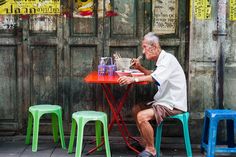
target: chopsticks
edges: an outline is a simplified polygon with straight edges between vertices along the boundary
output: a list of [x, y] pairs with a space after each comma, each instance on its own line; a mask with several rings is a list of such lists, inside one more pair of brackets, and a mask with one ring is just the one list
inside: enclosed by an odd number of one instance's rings
[[[142, 56], [137, 57], [139, 58], [135, 58], [138, 60], [142, 59], [144, 57]], [[132, 62], [130, 66], [133, 66], [135, 64], [132, 59]]]

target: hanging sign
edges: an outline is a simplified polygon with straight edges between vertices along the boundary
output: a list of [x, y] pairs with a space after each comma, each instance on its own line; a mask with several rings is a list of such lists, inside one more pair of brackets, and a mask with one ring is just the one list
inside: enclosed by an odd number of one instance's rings
[[229, 17], [230, 20], [234, 20], [235, 22], [236, 18], [236, 0], [230, 0], [229, 4], [230, 2], [230, 8], [229, 6], [230, 10]]
[[211, 17], [211, 5], [209, 1], [210, 0], [194, 0], [194, 12], [196, 19], [202, 20], [206, 19], [210, 19]]
[[5, 14], [3, 15], [10, 14], [60, 14], [60, 0], [0, 0], [0, 14]]
[[94, 4], [93, 0], [78, 0], [78, 12], [80, 16], [85, 17], [91, 17], [93, 16]]
[[178, 1], [174, 0], [164, 0], [166, 1], [155, 0], [153, 3], [153, 9], [152, 7], [153, 15], [153, 23], [152, 27], [153, 31], [154, 32], [158, 34], [171, 34], [175, 33], [176, 29], [177, 20], [178, 16]]

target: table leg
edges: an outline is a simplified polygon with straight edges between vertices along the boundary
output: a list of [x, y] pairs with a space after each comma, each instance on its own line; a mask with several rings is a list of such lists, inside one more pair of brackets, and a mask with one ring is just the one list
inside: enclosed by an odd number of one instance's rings
[[[128, 95], [129, 92], [132, 86], [130, 85], [128, 85], [126, 89], [124, 94], [121, 99], [117, 104], [114, 105], [117, 106], [118, 106], [116, 110], [123, 127], [126, 134], [127, 136], [128, 134], [128, 137], [139, 142], [140, 141], [136, 139], [131, 136], [129, 132], [121, 115], [120, 116], [121, 109], [122, 109], [126, 99], [127, 99]], [[104, 90], [106, 90], [106, 93], [109, 94], [109, 99], [110, 97], [111, 102], [115, 102], [114, 97], [112, 94], [112, 93], [109, 87], [107, 85]], [[109, 125], [109, 131], [111, 130], [113, 125], [115, 121], [114, 115]]]
[[111, 110], [113, 114], [113, 116], [111, 121], [109, 125], [109, 130], [111, 130], [114, 123], [115, 122], [117, 123], [119, 130], [120, 131], [122, 136], [128, 147], [137, 153], [139, 153], [139, 151], [132, 147], [129, 142], [129, 138], [137, 140], [131, 136], [121, 115], [120, 114], [121, 110], [124, 105], [126, 98], [127, 100], [128, 94], [132, 86], [131, 84], [127, 86], [127, 87], [124, 94], [118, 104], [118, 106], [116, 110], [114, 106], [115, 105], [117, 104], [112, 103], [112, 101], [115, 102], [114, 99], [114, 97], [111, 91], [109, 86], [107, 86], [104, 84], [102, 84], [102, 87], [105, 93], [105, 95]]
[[[108, 131], [109, 132], [111, 131], [114, 123], [116, 122], [118, 126], [118, 128], [125, 142], [130, 149], [137, 153], [141, 153], [140, 152], [130, 145], [129, 141], [131, 141], [128, 139], [132, 139], [138, 141], [133, 137], [130, 134], [122, 117], [120, 113], [124, 105], [125, 101], [127, 98], [130, 90], [132, 86], [131, 84], [127, 86], [127, 87], [124, 94], [118, 103], [116, 103], [115, 98], [110, 89], [110, 86], [106, 84], [101, 84], [104, 92], [105, 94], [106, 99], [113, 114], [112, 119], [109, 124]], [[96, 150], [104, 144], [104, 139], [103, 142], [98, 146], [90, 150], [87, 154], [90, 154]], [[115, 106], [118, 105], [118, 106], [116, 109]]]

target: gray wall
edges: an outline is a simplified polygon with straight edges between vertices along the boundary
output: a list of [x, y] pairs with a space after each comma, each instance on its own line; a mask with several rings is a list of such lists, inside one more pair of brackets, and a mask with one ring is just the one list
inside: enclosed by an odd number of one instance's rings
[[[213, 33], [217, 28], [217, 3], [215, 0], [211, 0], [212, 9], [211, 18], [206, 20], [201, 20], [197, 19], [194, 15], [194, 6], [190, 12], [192, 15], [192, 19], [190, 23], [190, 34], [189, 57], [189, 92], [188, 90], [189, 95], [188, 99], [191, 112], [192, 125], [195, 125], [195, 127], [191, 127], [191, 134], [192, 138], [197, 137], [201, 137], [200, 132], [196, 130], [196, 126], [202, 127], [203, 123], [204, 109], [215, 109], [219, 108], [216, 102], [216, 71], [217, 47], [217, 41], [213, 39]], [[225, 61], [224, 100], [224, 108], [236, 109], [236, 93], [235, 91], [236, 87], [235, 83], [236, 73], [235, 54], [236, 56], [236, 46], [235, 42], [236, 38], [236, 21], [230, 21], [228, 17], [229, 12], [228, 3], [227, 4], [227, 28], [228, 34], [226, 38], [225, 45]]]

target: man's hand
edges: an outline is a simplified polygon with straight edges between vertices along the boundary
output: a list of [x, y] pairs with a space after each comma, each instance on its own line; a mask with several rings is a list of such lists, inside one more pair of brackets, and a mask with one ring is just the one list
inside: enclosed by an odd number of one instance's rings
[[123, 76], [121, 77], [119, 77], [118, 81], [120, 85], [125, 85], [129, 84], [134, 83], [134, 78], [133, 77]]
[[140, 69], [142, 66], [140, 62], [140, 59], [138, 59], [134, 58], [133, 60], [132, 58], [132, 62], [131, 65], [136, 69]]

